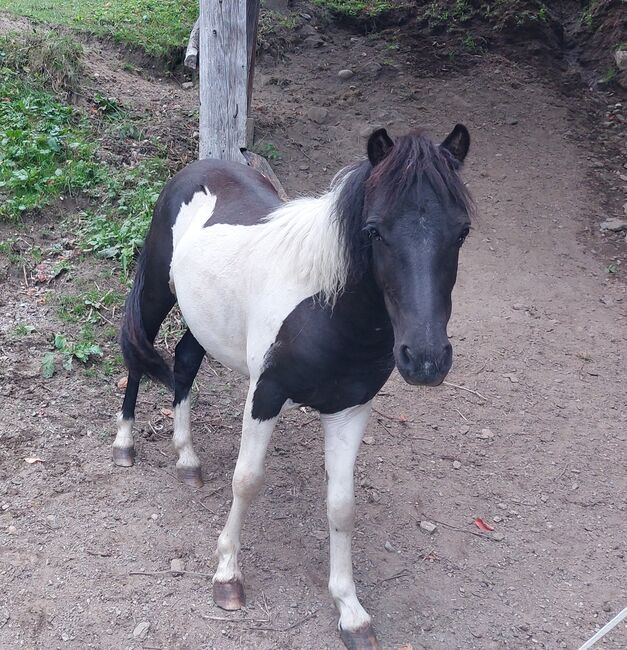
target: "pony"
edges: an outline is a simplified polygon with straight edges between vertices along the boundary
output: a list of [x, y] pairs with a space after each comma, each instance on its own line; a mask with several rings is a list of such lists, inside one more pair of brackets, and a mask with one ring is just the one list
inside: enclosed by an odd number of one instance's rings
[[[392, 140], [385, 129], [377, 129], [367, 140], [367, 158], [340, 171], [325, 194], [282, 203], [268, 179], [244, 164], [213, 160], [196, 160], [170, 179], [159, 196], [126, 305], [121, 331], [121, 347], [128, 370], [128, 381], [113, 447], [113, 462], [123, 467], [134, 463], [132, 427], [140, 379], [146, 374], [174, 391], [174, 446], [178, 454], [177, 474], [186, 485], [202, 486], [201, 464], [193, 448], [190, 423], [190, 389], [205, 354], [249, 377], [239, 452], [232, 480], [233, 503], [217, 544], [218, 567], [213, 578], [213, 599], [220, 608], [236, 611], [246, 603], [239, 561], [240, 535], [245, 513], [263, 484], [265, 451], [278, 418], [284, 410], [303, 404], [319, 411], [324, 434], [330, 550], [329, 590], [339, 612], [339, 635], [348, 649], [361, 650], [379, 648], [370, 617], [357, 598], [352, 570], [351, 539], [354, 516], [353, 468], [374, 398], [396, 366], [403, 379], [411, 385], [438, 386], [452, 365], [452, 349], [447, 332], [460, 249], [469, 232], [474, 203], [459, 174], [471, 142], [467, 128], [458, 124], [439, 146], [421, 130]], [[158, 329], [177, 301], [188, 328], [175, 348], [173, 371], [153, 346]]]

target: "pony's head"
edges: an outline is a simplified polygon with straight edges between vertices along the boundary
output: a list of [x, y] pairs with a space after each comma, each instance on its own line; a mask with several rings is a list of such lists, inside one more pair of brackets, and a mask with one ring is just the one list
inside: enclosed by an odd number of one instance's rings
[[[360, 182], [363, 189], [359, 202], [361, 239], [348, 253], [355, 269], [369, 267], [382, 294], [394, 331], [394, 356], [399, 372], [408, 383], [435, 386], [444, 380], [452, 364], [452, 347], [447, 336], [447, 326], [451, 313], [451, 296], [457, 274], [459, 251], [469, 231], [473, 208], [471, 199], [459, 175], [459, 169], [468, 151], [470, 140], [467, 128], [458, 124], [439, 146], [421, 132], [405, 135], [394, 143], [383, 128], [375, 131], [368, 140], [368, 161], [356, 167], [348, 184]], [[356, 236], [356, 218], [352, 227]]]

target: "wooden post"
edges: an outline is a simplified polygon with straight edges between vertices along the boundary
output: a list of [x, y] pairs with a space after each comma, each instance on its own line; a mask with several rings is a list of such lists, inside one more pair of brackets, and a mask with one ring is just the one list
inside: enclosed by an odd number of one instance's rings
[[200, 38], [199, 57], [200, 99], [199, 158], [216, 158], [241, 162], [245, 162], [240, 150], [246, 147], [247, 89], [247, 55], [246, 0], [200, 0]]

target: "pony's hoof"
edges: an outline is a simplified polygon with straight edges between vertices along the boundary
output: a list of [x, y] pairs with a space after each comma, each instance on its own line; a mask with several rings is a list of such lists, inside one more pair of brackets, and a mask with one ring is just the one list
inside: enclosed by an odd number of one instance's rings
[[134, 465], [135, 455], [135, 451], [134, 447], [124, 448], [117, 447], [113, 447], [112, 455], [113, 461], [116, 466], [125, 467], [130, 467]]
[[380, 646], [378, 642], [372, 626], [369, 624], [354, 631], [344, 630], [340, 627], [340, 638], [348, 650], [380, 650]]
[[179, 480], [190, 487], [201, 488], [203, 484], [202, 476], [200, 467], [177, 467], [176, 470]]
[[228, 611], [240, 610], [245, 604], [245, 596], [243, 586], [239, 579], [231, 582], [217, 582], [213, 583], [213, 598], [216, 605], [221, 608]]

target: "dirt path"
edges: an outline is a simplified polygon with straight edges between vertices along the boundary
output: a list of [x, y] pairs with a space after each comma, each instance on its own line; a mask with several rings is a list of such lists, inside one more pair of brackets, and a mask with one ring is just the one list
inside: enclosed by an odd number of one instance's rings
[[[353, 545], [357, 586], [386, 650], [411, 642], [414, 649], [575, 648], [627, 603], [626, 536], [625, 287], [606, 273], [601, 244], [585, 233], [603, 207], [590, 182], [594, 157], [585, 138], [587, 123], [569, 102], [525, 70], [490, 56], [463, 75], [429, 79], [391, 55], [366, 38], [333, 37], [322, 49], [295, 54], [288, 63], [261, 64], [256, 101], [261, 133], [282, 155], [275, 168], [290, 194], [322, 190], [336, 171], [362, 153], [364, 133], [380, 124], [397, 134], [420, 124], [443, 137], [458, 120], [468, 126], [474, 141], [465, 172], [481, 213], [464, 251], [450, 327], [456, 360], [448, 381], [475, 390], [410, 388], [395, 374], [381, 395], [357, 464], [358, 512]], [[194, 413], [197, 448], [204, 464], [206, 487], [194, 493], [174, 480], [169, 419], [160, 413], [168, 397], [157, 387], [142, 390], [138, 415], [139, 462], [131, 471], [111, 467], [110, 445], [121, 396], [113, 381], [74, 374], [42, 382], [38, 364], [57, 317], [36, 292], [12, 275], [1, 289], [0, 394], [5, 395], [0, 441], [0, 648], [259, 648], [341, 648], [334, 630], [336, 615], [326, 591], [328, 542], [325, 517], [321, 435], [313, 414], [295, 413], [284, 419], [275, 434], [267, 462], [267, 487], [247, 520], [242, 557], [250, 605], [243, 614], [225, 614], [212, 605], [209, 578], [192, 573], [176, 578], [162, 572], [179, 556], [189, 571], [212, 575], [213, 550], [230, 501], [229, 481], [236, 455], [243, 385], [235, 375], [208, 363], [204, 366]], [[193, 93], [182, 93], [173, 82], [151, 83], [155, 105], [165, 106], [174, 92], [179, 119], [194, 105]], [[8, 335], [15, 322], [39, 324], [33, 343], [18, 343]], [[625, 625], [613, 632], [602, 647], [617, 649], [627, 646]], [[479, 516], [492, 523], [496, 532], [481, 535], [472, 521]], [[140, 621], [151, 625], [144, 639], [132, 637]], [[341, 67], [357, 72], [348, 83], [336, 79]], [[436, 522], [435, 534], [420, 531], [420, 520]], [[317, 115], [321, 125], [306, 116], [313, 106], [327, 109]], [[24, 464], [25, 456], [40, 456], [46, 463]]]

